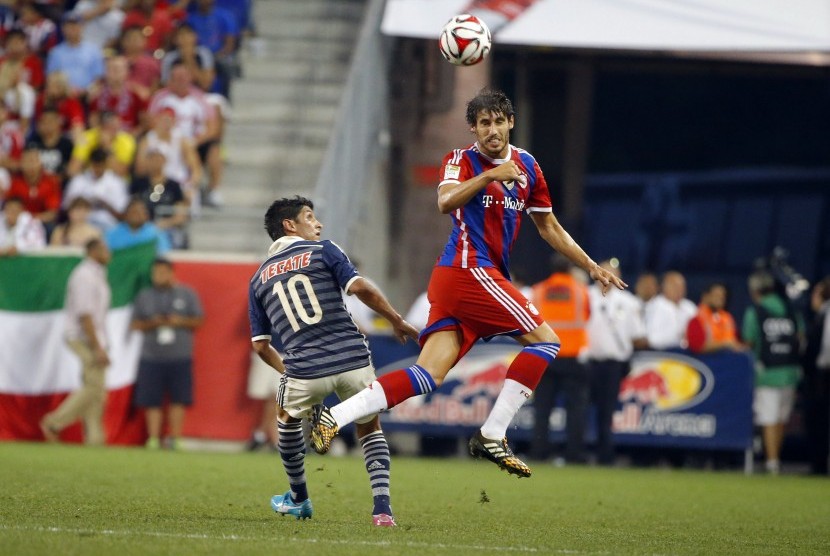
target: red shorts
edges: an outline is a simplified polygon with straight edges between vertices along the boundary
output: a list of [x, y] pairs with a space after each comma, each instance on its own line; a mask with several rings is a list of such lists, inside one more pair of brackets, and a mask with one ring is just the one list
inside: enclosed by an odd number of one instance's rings
[[490, 267], [461, 268], [437, 266], [433, 271], [427, 291], [430, 307], [429, 320], [420, 337], [421, 347], [432, 332], [450, 329], [456, 329], [461, 337], [461, 349], [458, 359], [465, 355], [479, 338], [487, 339], [497, 335], [521, 336], [534, 330], [544, 322], [538, 311], [498, 269]]

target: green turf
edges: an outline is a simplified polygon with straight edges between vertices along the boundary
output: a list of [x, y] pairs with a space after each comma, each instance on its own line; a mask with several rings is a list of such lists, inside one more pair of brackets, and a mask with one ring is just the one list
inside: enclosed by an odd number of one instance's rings
[[271, 495], [287, 489], [278, 456], [271, 454], [225, 454], [150, 452], [138, 449], [0, 443], [0, 555], [50, 554], [109, 555], [144, 554], [395, 554], [736, 554], [830, 554], [830, 480], [813, 478], [753, 476], [726, 473], [535, 466], [533, 478], [520, 480], [506, 475], [487, 462], [450, 459], [393, 458], [393, 503], [399, 528], [377, 530], [370, 525], [371, 498], [362, 459], [308, 456], [306, 468], [315, 512], [313, 520], [299, 521], [274, 515], [267, 504]]

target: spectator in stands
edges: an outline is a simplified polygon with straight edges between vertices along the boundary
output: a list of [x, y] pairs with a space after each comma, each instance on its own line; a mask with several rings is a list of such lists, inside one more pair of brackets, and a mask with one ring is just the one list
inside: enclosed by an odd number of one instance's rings
[[[24, 136], [17, 121], [7, 119], [8, 112], [4, 104], [0, 102], [0, 167], [10, 173], [19, 170], [23, 147], [24, 147]], [[2, 189], [7, 189], [10, 176], [6, 173], [6, 186]]]
[[662, 278], [661, 293], [647, 302], [645, 309], [645, 321], [648, 340], [650, 346], [656, 350], [686, 347], [686, 330], [688, 323], [697, 313], [697, 308], [694, 303], [685, 298], [686, 294], [686, 284], [684, 276], [678, 271], [667, 271]]
[[132, 26], [124, 29], [120, 42], [120, 52], [127, 60], [129, 70], [127, 80], [129, 88], [143, 100], [148, 103], [152, 95], [158, 89], [160, 82], [160, 61], [146, 52], [145, 47], [146, 40], [141, 28]]
[[215, 0], [195, 0], [196, 9], [188, 13], [187, 22], [195, 29], [199, 44], [207, 46], [214, 55], [217, 77], [211, 90], [229, 98], [231, 80], [239, 74], [239, 67], [237, 53], [241, 32], [237, 27], [233, 14], [221, 8], [216, 7]]
[[753, 406], [756, 424], [761, 427], [765, 452], [765, 469], [771, 474], [778, 474], [780, 470], [780, 454], [784, 438], [784, 431], [794, 404], [795, 390], [801, 376], [800, 357], [800, 348], [804, 335], [804, 322], [802, 317], [783, 296], [776, 292], [773, 275], [760, 269], [749, 276], [748, 287], [752, 303], [745, 312], [742, 327], [742, 337], [752, 350], [756, 360], [755, 398]]
[[67, 209], [67, 221], [58, 225], [52, 233], [50, 240], [50, 246], [65, 246], [84, 247], [91, 239], [102, 239], [102, 233], [100, 229], [89, 222], [92, 206], [90, 202], [84, 197], [76, 197], [70, 203]]
[[62, 126], [62, 131], [70, 136], [73, 142], [77, 142], [86, 128], [84, 107], [81, 102], [70, 94], [69, 80], [64, 72], [55, 72], [47, 75], [45, 88], [43, 92], [38, 98], [36, 104], [36, 118], [49, 106], [58, 111], [61, 116]]
[[127, 186], [123, 179], [108, 168], [109, 152], [102, 148], [94, 148], [90, 154], [88, 168], [71, 179], [65, 192], [63, 206], [68, 207], [72, 200], [78, 197], [83, 197], [90, 201], [93, 210], [90, 216], [90, 222], [105, 232], [117, 224], [129, 200], [127, 192]]
[[143, 200], [150, 212], [150, 218], [168, 237], [170, 244], [175, 248], [179, 249], [186, 248], [188, 241], [185, 227], [189, 219], [189, 204], [178, 182], [167, 177], [164, 171], [166, 160], [164, 152], [156, 148], [152, 148], [145, 153], [145, 174], [136, 174], [131, 184], [129, 192], [131, 196]]
[[35, 147], [39, 150], [41, 162], [45, 170], [58, 178], [62, 189], [66, 184], [68, 177], [67, 169], [73, 149], [73, 142], [62, 130], [62, 117], [54, 106], [47, 106], [42, 111], [36, 123], [35, 130], [28, 138], [27, 144]]
[[40, 249], [46, 246], [46, 234], [42, 224], [29, 213], [25, 211], [23, 199], [16, 197], [7, 197], [3, 204], [3, 212], [0, 218], [0, 256], [10, 256]]
[[639, 301], [641, 312], [644, 316], [646, 304], [659, 294], [659, 283], [656, 274], [649, 272], [642, 272], [637, 278], [634, 289], [634, 293]]
[[167, 414], [171, 448], [177, 449], [182, 432], [185, 408], [192, 404], [192, 379], [193, 333], [203, 323], [203, 313], [200, 301], [195, 291], [190, 287], [176, 283], [172, 265], [169, 261], [159, 259], [154, 262], [152, 269], [152, 287], [142, 290], [135, 300], [131, 328], [142, 332], [144, 337], [135, 388], [135, 404], [144, 408], [148, 433], [147, 448], [156, 449], [160, 448], [163, 419], [162, 408], [164, 398], [167, 393], [169, 404]]
[[725, 309], [727, 301], [727, 289], [724, 283], [714, 282], [706, 287], [702, 293], [697, 315], [689, 321], [686, 332], [688, 348], [695, 353], [710, 353], [724, 350], [741, 351], [745, 348], [738, 340], [736, 326], [732, 315]]
[[99, 113], [99, 124], [87, 130], [75, 144], [70, 162], [67, 170], [70, 176], [76, 176], [85, 165], [92, 151], [97, 148], [103, 148], [110, 152], [109, 166], [118, 176], [127, 177], [134, 160], [136, 149], [136, 140], [131, 134], [123, 130], [120, 115], [107, 111]]
[[147, 162], [147, 154], [152, 150], [157, 150], [163, 152], [165, 159], [164, 174], [166, 178], [176, 181], [180, 186], [188, 202], [192, 202], [202, 180], [202, 168], [198, 153], [192, 139], [186, 137], [180, 129], [176, 127], [176, 113], [171, 107], [164, 107], [152, 119], [152, 129], [144, 136], [139, 144], [135, 162], [135, 173], [141, 176], [150, 172]]
[[43, 8], [31, 0], [23, 0], [18, 7], [19, 18], [15, 26], [24, 32], [27, 38], [29, 49], [32, 53], [42, 58], [46, 58], [51, 49], [58, 44], [58, 31], [53, 21], [42, 14]]
[[175, 64], [182, 64], [190, 70], [194, 84], [204, 91], [209, 91], [216, 77], [213, 54], [207, 47], [198, 44], [198, 38], [194, 29], [186, 23], [180, 25], [176, 30], [173, 41], [174, 48], [166, 53], [162, 61], [161, 77], [163, 82], [168, 83], [172, 68]]
[[252, 34], [254, 31], [254, 26], [252, 16], [253, 0], [216, 0], [216, 6], [227, 11], [233, 16], [236, 27], [242, 34]]
[[29, 85], [35, 90], [39, 90], [44, 86], [45, 78], [42, 58], [30, 52], [25, 34], [20, 29], [13, 29], [5, 36], [4, 52], [0, 60], [0, 76], [7, 67], [19, 67], [19, 79]]
[[132, 27], [144, 30], [142, 34], [146, 39], [146, 50], [150, 53], [169, 50], [170, 40], [174, 31], [174, 21], [168, 9], [161, 6], [154, 0], [134, 0], [128, 10], [122, 25], [125, 30]]
[[99, 124], [102, 112], [112, 112], [118, 115], [122, 130], [137, 136], [141, 135], [145, 129], [145, 114], [147, 103], [141, 96], [130, 88], [128, 77], [129, 69], [127, 59], [123, 56], [115, 55], [108, 58], [106, 62], [106, 72], [103, 81], [96, 83], [90, 88], [88, 100], [89, 123], [92, 128]]
[[40, 159], [40, 152], [35, 144], [28, 144], [23, 152], [20, 171], [15, 173], [12, 177], [8, 195], [17, 197], [23, 200], [25, 210], [37, 219], [49, 230], [53, 228], [56, 221], [61, 204], [61, 186], [59, 180], [56, 176], [45, 171]]
[[155, 242], [156, 250], [159, 255], [163, 255], [171, 249], [169, 238], [154, 223], [150, 222], [149, 212], [143, 200], [134, 198], [130, 200], [124, 212], [123, 220], [105, 232], [105, 240], [110, 249], [114, 251], [145, 243]]
[[81, 387], [69, 395], [58, 408], [44, 416], [40, 423], [40, 427], [46, 440], [53, 442], [59, 440], [60, 431], [79, 419], [83, 420], [85, 444], [100, 445], [105, 443], [106, 437], [103, 425], [103, 413], [106, 396], [105, 373], [111, 362], [107, 351], [106, 318], [111, 299], [111, 292], [107, 279], [106, 267], [112, 257], [105, 243], [98, 238], [88, 242], [86, 246], [86, 258], [74, 269], [69, 278], [66, 295], [66, 336], [68, 345], [80, 359], [82, 370]]
[[112, 47], [118, 39], [125, 16], [124, 12], [120, 9], [119, 4], [116, 0], [78, 0], [71, 13], [80, 15], [84, 23], [83, 40], [95, 45], [101, 49]]
[[572, 274], [573, 263], [563, 255], [555, 253], [551, 261], [552, 274], [545, 280], [533, 286], [533, 304], [547, 323], [556, 330], [561, 342], [561, 348], [554, 364], [549, 366], [534, 392], [534, 426], [531, 454], [535, 459], [544, 460], [550, 456], [549, 420], [558, 392], [564, 392], [566, 413], [566, 432], [565, 461], [571, 463], [584, 463], [586, 459], [584, 439], [590, 391], [588, 376], [579, 356], [588, 346], [587, 326], [591, 311], [588, 288]]
[[806, 427], [810, 456], [811, 474], [827, 475], [830, 455], [830, 276], [828, 276], [814, 286], [811, 296], [811, 306], [813, 317], [808, 327], [806, 348], [804, 358], [806, 406]]
[[158, 114], [163, 108], [170, 107], [176, 113], [176, 126], [183, 134], [194, 142], [202, 162], [209, 170], [208, 188], [205, 203], [217, 206], [223, 204], [218, 191], [221, 182], [223, 170], [220, 149], [221, 137], [219, 133], [219, 124], [215, 108], [206, 99], [205, 94], [192, 85], [192, 77], [187, 67], [182, 64], [174, 64], [167, 87], [160, 90], [155, 94], [150, 104], [150, 115]]
[[67, 75], [70, 90], [75, 94], [83, 95], [87, 88], [96, 80], [102, 77], [104, 73], [104, 61], [102, 49], [97, 45], [82, 39], [83, 33], [83, 22], [80, 14], [69, 12], [64, 15], [62, 28], [64, 40], [53, 48], [48, 54], [46, 70], [48, 75], [59, 70]]
[[[589, 346], [587, 351], [588, 367], [591, 383], [591, 397], [596, 410], [597, 438], [597, 457], [599, 465], [611, 465], [615, 462], [614, 443], [612, 429], [614, 412], [617, 407], [621, 380], [629, 371], [629, 363], [634, 350], [647, 348], [646, 332], [638, 299], [628, 291], [612, 288], [605, 295], [597, 285], [591, 285], [589, 291], [591, 313], [588, 325]], [[621, 278], [620, 266], [604, 260], [600, 265]]]

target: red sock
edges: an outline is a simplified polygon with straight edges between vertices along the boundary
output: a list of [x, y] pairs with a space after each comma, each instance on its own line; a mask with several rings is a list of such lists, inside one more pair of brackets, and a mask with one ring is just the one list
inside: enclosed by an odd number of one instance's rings
[[531, 390], [535, 389], [546, 370], [550, 362], [543, 357], [530, 353], [525, 349], [518, 354], [509, 367], [506, 375], [506, 379], [511, 379], [523, 385]]
[[387, 403], [387, 409], [391, 408], [405, 400], [416, 395], [425, 394], [434, 390], [436, 386], [434, 381], [430, 375], [421, 367], [417, 365], [413, 365], [412, 367], [391, 372], [381, 376], [378, 380], [384, 391]]

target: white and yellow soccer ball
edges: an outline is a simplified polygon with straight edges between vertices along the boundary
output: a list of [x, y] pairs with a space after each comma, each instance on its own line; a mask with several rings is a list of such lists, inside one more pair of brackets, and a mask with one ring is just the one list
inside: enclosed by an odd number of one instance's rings
[[490, 52], [492, 43], [490, 30], [483, 21], [473, 15], [465, 14], [460, 14], [451, 18], [442, 30], [439, 39], [439, 49], [446, 60], [455, 65], [468, 66], [481, 62]]

